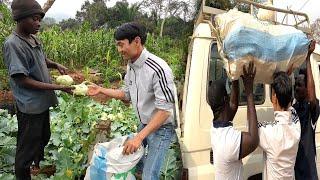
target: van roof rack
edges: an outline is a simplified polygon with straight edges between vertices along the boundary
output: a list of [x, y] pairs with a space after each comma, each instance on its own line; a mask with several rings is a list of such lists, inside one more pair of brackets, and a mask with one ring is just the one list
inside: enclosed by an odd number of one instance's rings
[[[255, 2], [248, 0], [236, 0], [237, 4], [242, 3], [250, 5], [251, 13], [252, 15], [253, 13], [253, 7], [264, 9], [272, 11], [279, 13], [283, 13], [284, 15], [282, 22], [273, 21], [274, 24], [279, 24], [288, 26], [292, 26], [306, 33], [306, 34], [310, 34], [311, 32], [310, 23], [308, 15], [305, 13], [300, 12], [291, 10], [289, 9], [284, 9], [273, 7], [268, 6]], [[285, 18], [291, 16], [293, 16], [295, 23], [291, 24], [287, 23], [284, 22]], [[301, 26], [305, 23], [307, 23], [307, 26]]]
[[221, 14], [226, 12], [227, 11], [216, 8], [208, 6], [206, 6], [206, 0], [202, 0], [202, 3], [198, 14], [195, 22], [195, 25], [197, 25], [206, 20], [212, 21], [211, 20], [212, 17], [213, 19], [214, 15]]
[[[288, 26], [292, 26], [302, 31], [307, 34], [311, 34], [310, 22], [307, 14], [305, 13], [300, 12], [291, 10], [284, 9], [272, 7], [261, 4], [248, 0], [236, 0], [237, 6], [238, 4], [242, 3], [250, 5], [251, 13], [252, 15], [254, 11], [253, 12], [254, 7], [268, 10], [277, 12], [278, 13], [284, 13], [284, 16], [282, 22], [279, 22], [275, 21], [271, 23], [284, 25]], [[227, 11], [208, 6], [206, 6], [206, 0], [202, 0], [202, 3], [197, 17], [195, 22], [195, 26], [202, 22], [206, 20], [210, 20], [211, 21], [214, 16], [218, 14], [224, 13]], [[293, 16], [294, 20], [295, 18], [295, 23], [293, 24], [289, 24], [284, 22], [285, 18], [289, 16]], [[303, 26], [306, 22], [308, 26]]]

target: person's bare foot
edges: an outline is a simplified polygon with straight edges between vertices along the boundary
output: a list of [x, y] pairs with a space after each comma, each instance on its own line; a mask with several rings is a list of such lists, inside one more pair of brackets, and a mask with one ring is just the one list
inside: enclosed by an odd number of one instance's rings
[[38, 166], [34, 166], [34, 165], [30, 167], [30, 174], [34, 176], [37, 176], [40, 172], [40, 167]]

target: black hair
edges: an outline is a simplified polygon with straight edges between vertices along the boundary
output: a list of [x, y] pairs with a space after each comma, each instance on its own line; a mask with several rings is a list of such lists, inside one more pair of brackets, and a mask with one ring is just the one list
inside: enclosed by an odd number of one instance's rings
[[292, 83], [290, 78], [287, 74], [286, 72], [280, 71], [281, 72], [276, 72], [273, 76], [273, 82], [271, 85], [271, 86], [275, 93], [278, 100], [278, 102], [281, 108], [288, 108], [288, 106], [292, 100]]
[[225, 85], [225, 81], [222, 79], [218, 79], [220, 80], [216, 80], [209, 83], [207, 98], [207, 101], [211, 108], [214, 114], [217, 113], [221, 113], [222, 110], [224, 105], [225, 105], [228, 96]]
[[134, 22], [128, 22], [130, 23], [126, 23], [117, 28], [116, 32], [115, 30], [114, 38], [117, 40], [123, 40], [128, 39], [129, 43], [131, 43], [136, 37], [140, 37], [141, 41], [141, 44], [144, 45], [146, 41], [147, 37], [146, 28], [142, 25], [138, 23]]
[[304, 79], [305, 87], [307, 86], [307, 73], [306, 68], [301, 68], [299, 71], [299, 75], [304, 75]]

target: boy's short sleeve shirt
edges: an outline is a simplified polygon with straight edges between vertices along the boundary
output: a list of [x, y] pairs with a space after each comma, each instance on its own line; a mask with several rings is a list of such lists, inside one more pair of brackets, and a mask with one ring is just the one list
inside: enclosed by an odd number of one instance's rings
[[13, 92], [19, 111], [29, 114], [39, 114], [47, 110], [48, 108], [57, 104], [57, 98], [53, 90], [37, 90], [29, 89], [25, 88], [20, 85], [14, 80], [14, 76], [18, 74], [22, 74], [34, 80], [46, 83], [51, 83], [50, 75], [46, 63], [46, 58], [41, 45], [39, 41], [33, 36], [34, 40], [35, 38], [36, 45], [32, 44], [25, 39], [14, 32], [13, 34], [8, 37], [4, 44], [3, 48], [5, 64], [6, 64], [10, 78], [10, 86]]

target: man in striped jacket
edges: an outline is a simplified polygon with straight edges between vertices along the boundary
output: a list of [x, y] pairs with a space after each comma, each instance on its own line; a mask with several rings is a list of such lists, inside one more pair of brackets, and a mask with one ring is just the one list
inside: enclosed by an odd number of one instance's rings
[[136, 136], [125, 143], [123, 151], [124, 154], [132, 154], [143, 144], [144, 146], [148, 145], [147, 155], [142, 159], [144, 163], [139, 163], [142, 170], [142, 179], [149, 180], [159, 179], [161, 166], [165, 158], [166, 153], [169, 147], [171, 140], [175, 133], [173, 125], [174, 118], [173, 114], [174, 102], [174, 79], [172, 71], [168, 65], [164, 60], [149, 52], [144, 46], [147, 38], [146, 29], [139, 24], [131, 22], [124, 24], [117, 29], [115, 33], [116, 44], [117, 48], [123, 59], [128, 61], [127, 72], [125, 79], [125, 84], [123, 88], [118, 90], [112, 89], [107, 89], [93, 85], [89, 87], [88, 95], [92, 96], [101, 93], [113, 98], [119, 99], [131, 102], [136, 113], [140, 121], [139, 131]]

